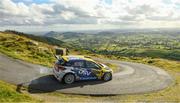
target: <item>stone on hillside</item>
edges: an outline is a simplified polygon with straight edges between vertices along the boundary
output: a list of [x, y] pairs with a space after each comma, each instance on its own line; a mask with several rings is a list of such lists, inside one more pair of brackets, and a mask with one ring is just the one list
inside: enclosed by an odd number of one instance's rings
[[32, 41], [27, 41], [26, 44], [28, 45], [32, 45], [37, 46], [38, 44], [38, 42]]

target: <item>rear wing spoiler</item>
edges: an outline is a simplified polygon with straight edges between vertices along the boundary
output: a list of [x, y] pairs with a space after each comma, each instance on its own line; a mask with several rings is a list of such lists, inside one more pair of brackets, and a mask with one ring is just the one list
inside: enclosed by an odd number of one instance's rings
[[55, 48], [55, 52], [54, 56], [58, 59], [62, 58], [61, 57], [69, 54], [69, 52], [68, 48]]

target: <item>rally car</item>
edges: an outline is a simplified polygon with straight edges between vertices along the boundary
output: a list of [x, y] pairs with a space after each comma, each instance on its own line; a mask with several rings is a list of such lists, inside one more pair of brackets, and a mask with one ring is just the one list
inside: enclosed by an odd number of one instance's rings
[[63, 82], [67, 84], [70, 84], [76, 81], [81, 80], [91, 80], [100, 79], [106, 81], [110, 81], [112, 79], [112, 75], [113, 71], [107, 66], [101, 63], [97, 63], [97, 62], [88, 57], [80, 56], [61, 56], [57, 61], [54, 66], [53, 73], [56, 79]]

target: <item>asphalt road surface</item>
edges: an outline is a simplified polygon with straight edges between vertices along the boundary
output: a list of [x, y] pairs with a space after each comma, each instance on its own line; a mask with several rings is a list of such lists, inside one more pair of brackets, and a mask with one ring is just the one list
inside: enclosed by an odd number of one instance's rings
[[11, 58], [4, 55], [0, 54], [0, 79], [7, 82], [11, 83], [16, 84], [18, 89], [21, 89], [21, 86], [27, 86], [30, 93], [41, 93], [52, 92], [57, 91], [57, 92], [74, 94], [93, 95], [108, 95], [127, 94], [146, 93], [155, 91], [163, 89], [167, 87], [173, 83], [173, 80], [170, 75], [166, 73], [166, 72], [159, 68], [142, 64], [137, 63], [125, 62], [114, 60], [104, 60], [98, 59], [101, 61], [105, 62], [114, 63], [118, 65], [120, 69], [118, 73], [114, 73], [113, 78], [111, 81], [105, 82], [99, 80], [93, 81], [79, 81], [74, 83], [70, 85], [67, 85], [59, 82], [53, 77], [52, 73], [52, 69], [37, 65], [18, 60], [14, 59]]

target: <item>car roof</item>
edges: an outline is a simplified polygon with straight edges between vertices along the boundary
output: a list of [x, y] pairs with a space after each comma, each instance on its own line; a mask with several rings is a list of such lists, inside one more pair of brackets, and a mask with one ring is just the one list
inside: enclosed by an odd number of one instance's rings
[[62, 56], [63, 59], [67, 61], [74, 60], [85, 60], [95, 62], [94, 60], [93, 60], [89, 57], [77, 55], [70, 55], [68, 56]]

